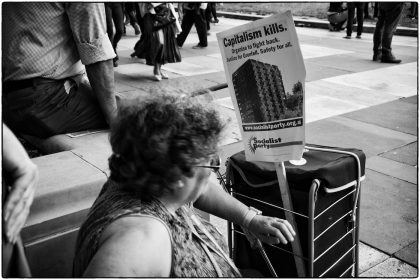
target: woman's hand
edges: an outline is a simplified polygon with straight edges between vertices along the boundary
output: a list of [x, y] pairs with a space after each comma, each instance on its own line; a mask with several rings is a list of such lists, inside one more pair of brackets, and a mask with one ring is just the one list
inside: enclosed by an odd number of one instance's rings
[[30, 207], [34, 197], [35, 189], [38, 179], [38, 169], [35, 164], [31, 161], [22, 145], [9, 128], [3, 124], [3, 169], [9, 180], [2, 182], [10, 188], [10, 192], [7, 197], [3, 206], [3, 233], [5, 233], [9, 242], [14, 243], [16, 242], [18, 235], [24, 225], [29, 213]]
[[280, 243], [286, 244], [293, 241], [296, 234], [293, 228], [288, 221], [278, 218], [260, 215], [256, 215], [250, 222], [248, 230], [258, 238], [262, 241], [266, 243], [271, 245]]
[[32, 204], [34, 197], [35, 189], [38, 179], [38, 170], [35, 164], [30, 161], [26, 161], [25, 165], [24, 163], [12, 173], [13, 182], [11, 186], [11, 191], [7, 198], [3, 208], [4, 218], [3, 229], [10, 243], [15, 243], [20, 232], [24, 225], [29, 214], [30, 207]]

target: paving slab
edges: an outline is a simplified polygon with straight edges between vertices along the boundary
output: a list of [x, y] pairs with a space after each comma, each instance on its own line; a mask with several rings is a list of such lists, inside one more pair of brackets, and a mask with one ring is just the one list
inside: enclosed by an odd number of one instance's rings
[[310, 60], [304, 60], [305, 67], [306, 71], [306, 79], [305, 77], [306, 82], [310, 82], [315, 81], [322, 79], [327, 78], [348, 74], [352, 72], [336, 68], [337, 67], [332, 67], [319, 64]]
[[378, 156], [374, 156], [367, 159], [366, 167], [377, 172], [402, 180], [406, 181], [413, 184], [417, 184], [417, 168], [413, 166], [405, 164]]
[[361, 242], [359, 242], [359, 275], [371, 268], [381, 263], [387, 259], [391, 257], [390, 256], [381, 252], [370, 246]]
[[417, 167], [418, 165], [418, 143], [417, 141], [410, 144], [408, 144], [399, 148], [394, 149], [390, 151], [380, 154], [380, 156], [389, 159], [402, 163], [412, 166]]
[[391, 255], [416, 241], [417, 241], [417, 225], [418, 221], [417, 212], [417, 185], [413, 184], [367, 169], [366, 170], [366, 178], [362, 185], [361, 196], [361, 205], [360, 238], [362, 242]]
[[418, 243], [417, 241], [405, 247], [399, 251], [395, 254], [395, 257], [417, 268], [418, 268]]
[[371, 157], [407, 144], [412, 143], [417, 140], [417, 137], [412, 135], [403, 133], [374, 125], [365, 123], [339, 116], [329, 118], [306, 124], [306, 142], [309, 143], [329, 146], [358, 148], [363, 150], [367, 157]]
[[379, 264], [365, 272], [359, 275], [360, 277], [365, 278], [371, 277], [392, 278], [404, 278], [408, 277], [412, 278], [418, 276], [418, 270], [415, 268], [397, 259], [393, 258], [390, 258]]
[[206, 75], [198, 75], [193, 77], [182, 77], [165, 80], [161, 80], [160, 82], [153, 81], [150, 77], [139, 75], [137, 77], [120, 74], [115, 74], [116, 79], [120, 79], [121, 83], [123, 83], [149, 93], [154, 94], [164, 93], [177, 94], [189, 94], [199, 89], [209, 88], [209, 87], [217, 85], [218, 83], [211, 81], [206, 79]]
[[400, 65], [366, 71], [358, 71], [357, 73], [325, 79], [327, 81], [336, 83], [340, 85], [344, 85], [357, 87], [363, 90], [380, 90], [385, 93], [394, 95], [400, 97], [409, 97], [417, 94], [417, 62], [405, 63]]
[[[329, 81], [326, 79], [320, 79], [322, 80], [313, 81], [306, 84], [306, 97], [310, 97], [311, 95], [315, 94], [328, 97], [337, 100], [345, 101], [350, 102], [363, 108], [370, 106], [376, 105], [395, 100], [399, 97], [385, 93], [381, 91], [373, 90], [365, 90], [362, 92], [359, 87], [353, 86], [343, 85], [337, 86], [337, 84]], [[328, 106], [331, 107], [332, 103]]]
[[357, 120], [368, 123], [371, 123], [383, 127], [390, 128], [390, 129], [414, 135], [417, 135], [418, 124], [417, 113], [417, 105], [408, 102], [404, 102], [399, 100], [395, 100], [390, 102], [370, 107], [356, 112], [352, 112], [344, 115], [345, 117]]
[[401, 98], [400, 101], [407, 102], [414, 104], [418, 104], [418, 95], [413, 96], [404, 98]]

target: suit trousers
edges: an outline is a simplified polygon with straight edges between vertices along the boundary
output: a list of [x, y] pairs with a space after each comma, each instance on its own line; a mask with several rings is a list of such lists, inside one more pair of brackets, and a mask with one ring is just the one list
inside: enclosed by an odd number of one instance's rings
[[184, 43], [194, 23], [195, 25], [199, 39], [199, 45], [206, 48], [208, 44], [207, 39], [207, 26], [205, 15], [205, 9], [199, 9], [199, 11], [195, 10], [186, 10], [181, 25], [182, 31], [177, 37], [177, 42], [178, 46], [182, 46]]
[[377, 52], [382, 49], [382, 55], [386, 56], [391, 55], [392, 47], [391, 49], [392, 38], [402, 14], [404, 2], [380, 2], [378, 9], [378, 20], [375, 29], [373, 39], [374, 42], [373, 47], [373, 51]]

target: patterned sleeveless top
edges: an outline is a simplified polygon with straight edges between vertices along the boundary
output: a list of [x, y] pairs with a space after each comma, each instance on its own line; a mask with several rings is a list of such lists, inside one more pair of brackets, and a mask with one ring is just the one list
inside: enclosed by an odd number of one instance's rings
[[[193, 230], [189, 225], [193, 224], [190, 215], [187, 211], [194, 211], [188, 208], [178, 209], [173, 216], [160, 201], [153, 199], [150, 201], [143, 201], [129, 192], [122, 190], [116, 183], [109, 180], [103, 187], [98, 197], [89, 212], [87, 219], [80, 228], [76, 245], [76, 249], [73, 267], [73, 277], [81, 277], [92, 259], [99, 248], [99, 242], [102, 233], [106, 227], [119, 218], [127, 216], [146, 216], [156, 218], [165, 224], [170, 233], [172, 246], [172, 264], [170, 277], [218, 277], [216, 269], [212, 262], [216, 262], [223, 277], [242, 277], [237, 270], [233, 268], [220, 252], [213, 249], [217, 246], [211, 246], [212, 243], [199, 227], [193, 225]], [[212, 224], [198, 217], [205, 228], [224, 251], [227, 252], [227, 247], [223, 237]], [[202, 245], [203, 243], [209, 244], [212, 249]], [[192, 234], [194, 230], [196, 234]]]

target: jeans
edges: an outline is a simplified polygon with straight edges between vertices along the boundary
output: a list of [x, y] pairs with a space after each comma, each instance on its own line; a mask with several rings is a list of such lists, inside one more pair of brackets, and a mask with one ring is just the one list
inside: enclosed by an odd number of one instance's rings
[[78, 84], [71, 78], [60, 80], [56, 80], [40, 78], [34, 78], [31, 87], [24, 88], [7, 92], [3, 92], [2, 98], [3, 104], [3, 118], [5, 123], [16, 133], [20, 133], [34, 136], [42, 138], [46, 138], [54, 135], [79, 131], [90, 129], [102, 129], [108, 127], [103, 114], [88, 82], [85, 78]]
[[376, 53], [382, 50], [382, 55], [386, 56], [390, 56], [392, 54], [392, 50], [391, 46], [393, 35], [396, 29], [403, 10], [403, 2], [380, 2], [378, 9], [378, 20], [375, 29], [373, 39], [374, 42], [373, 47], [373, 51]]
[[364, 16], [363, 17], [365, 3], [361, 2], [349, 2], [347, 3], [348, 11], [347, 29], [346, 31], [348, 36], [351, 36], [352, 32], [354, 15], [355, 15], [355, 8], [357, 11], [357, 35], [361, 35], [363, 30], [363, 26]]

